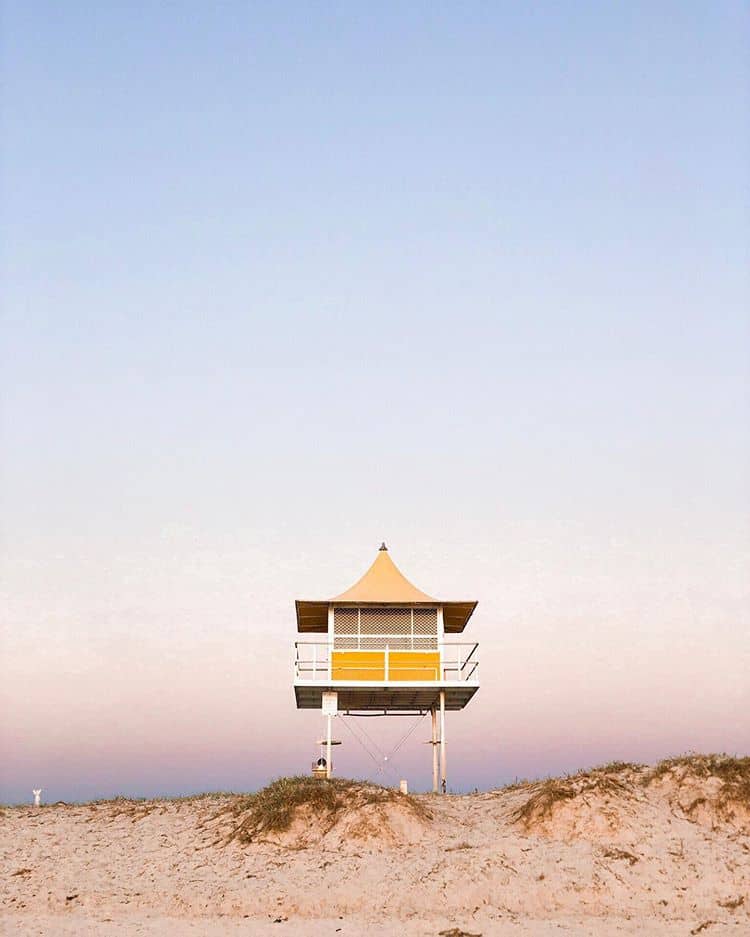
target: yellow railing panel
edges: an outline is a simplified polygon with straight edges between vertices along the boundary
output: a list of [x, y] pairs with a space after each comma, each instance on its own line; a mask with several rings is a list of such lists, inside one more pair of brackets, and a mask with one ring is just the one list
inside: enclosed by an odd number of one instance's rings
[[440, 657], [439, 652], [405, 651], [391, 651], [389, 657], [389, 680], [401, 682], [426, 681], [437, 681], [440, 677]]
[[331, 675], [333, 680], [370, 681], [409, 682], [436, 681], [440, 679], [440, 655], [438, 651], [430, 652], [398, 650], [389, 652], [388, 677], [385, 671], [385, 651], [338, 650], [331, 653]]
[[383, 681], [385, 677], [385, 656], [384, 651], [333, 651], [331, 660], [332, 680], [375, 681]]

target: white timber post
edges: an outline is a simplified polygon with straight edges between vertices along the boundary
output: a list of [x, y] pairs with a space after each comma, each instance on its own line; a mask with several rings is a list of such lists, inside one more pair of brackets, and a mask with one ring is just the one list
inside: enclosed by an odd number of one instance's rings
[[332, 716], [328, 713], [327, 718], [326, 752], [326, 778], [330, 779], [332, 775]]
[[438, 753], [437, 726], [437, 713], [436, 708], [433, 704], [431, 708], [432, 738], [432, 781], [433, 793], [437, 794], [439, 789], [439, 776]]
[[440, 750], [441, 772], [441, 791], [444, 795], [447, 790], [447, 758], [445, 728], [445, 691], [441, 689], [440, 694]]

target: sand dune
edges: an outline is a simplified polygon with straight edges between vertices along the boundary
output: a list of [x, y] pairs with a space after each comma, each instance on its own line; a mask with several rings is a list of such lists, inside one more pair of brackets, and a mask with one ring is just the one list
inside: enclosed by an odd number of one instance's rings
[[2, 925], [5, 933], [78, 935], [193, 934], [353, 935], [526, 934], [750, 934], [750, 760], [697, 757], [666, 762], [654, 769], [619, 764], [569, 777], [463, 796], [409, 798], [367, 785], [282, 782], [257, 796], [214, 795], [178, 800], [136, 802], [121, 800], [80, 805], [5, 808], [2, 812]]

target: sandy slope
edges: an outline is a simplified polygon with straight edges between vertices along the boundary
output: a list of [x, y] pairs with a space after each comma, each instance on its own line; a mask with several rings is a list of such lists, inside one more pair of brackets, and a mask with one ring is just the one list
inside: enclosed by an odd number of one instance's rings
[[436, 935], [453, 928], [472, 934], [558, 935], [563, 934], [750, 934], [750, 816], [742, 805], [721, 798], [723, 781], [678, 768], [651, 782], [639, 771], [628, 769], [610, 774], [582, 776], [558, 789], [536, 785], [484, 794], [423, 799], [433, 816], [423, 821], [399, 803], [347, 810], [332, 823], [303, 810], [289, 832], [247, 844], [226, 840], [237, 822], [230, 798], [212, 797], [166, 802], [112, 802], [79, 806], [5, 808], [0, 819], [2, 833], [0, 929], [3, 933], [81, 935], [169, 934], [338, 935], [370, 934]]

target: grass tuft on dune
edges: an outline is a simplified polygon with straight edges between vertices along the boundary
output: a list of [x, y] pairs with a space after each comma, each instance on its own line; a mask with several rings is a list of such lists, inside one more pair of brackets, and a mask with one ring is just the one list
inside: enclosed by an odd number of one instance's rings
[[286, 832], [302, 814], [310, 814], [315, 821], [331, 826], [341, 814], [370, 805], [400, 805], [418, 819], [425, 820], [431, 818], [428, 809], [415, 798], [370, 782], [341, 779], [321, 780], [306, 776], [295, 776], [278, 779], [256, 793], [238, 798], [228, 808], [238, 821], [229, 838], [248, 843], [263, 835]]
[[617, 803], [622, 806], [652, 785], [659, 785], [668, 797], [691, 819], [698, 817], [697, 811], [702, 811], [706, 822], [744, 821], [750, 806], [750, 757], [738, 758], [724, 754], [688, 755], [666, 758], [653, 767], [618, 761], [566, 776], [515, 785], [504, 790], [525, 789], [529, 794], [512, 815], [512, 819], [528, 830], [539, 827], [559, 813], [558, 809], [565, 803], [581, 802], [582, 808], [591, 813], [608, 813], [616, 826], [612, 810]]
[[682, 755], [662, 760], [650, 771], [649, 780], [657, 780], [669, 774], [678, 774], [684, 777], [690, 774], [694, 777], [707, 779], [713, 777], [720, 779], [724, 784], [728, 794], [738, 801], [750, 806], [750, 756], [740, 758], [723, 754], [708, 754], [706, 755]]
[[624, 795], [628, 793], [627, 781], [618, 776], [629, 770], [631, 766], [620, 763], [612, 763], [618, 766], [614, 768], [609, 765], [558, 778], [551, 778], [531, 785], [532, 791], [528, 799], [513, 812], [513, 820], [527, 827], [550, 816], [557, 804], [591, 794]]
[[[746, 812], [750, 811], [750, 757], [746, 756], [740, 758], [723, 754], [692, 755], [679, 756], [662, 760], [649, 772], [647, 783], [669, 780], [680, 786], [686, 786], [691, 783], [718, 781], [720, 786], [712, 797], [712, 807], [726, 815], [732, 815], [732, 811], [736, 808]], [[707, 803], [707, 798], [702, 796], [697, 798], [685, 809], [689, 813]]]

